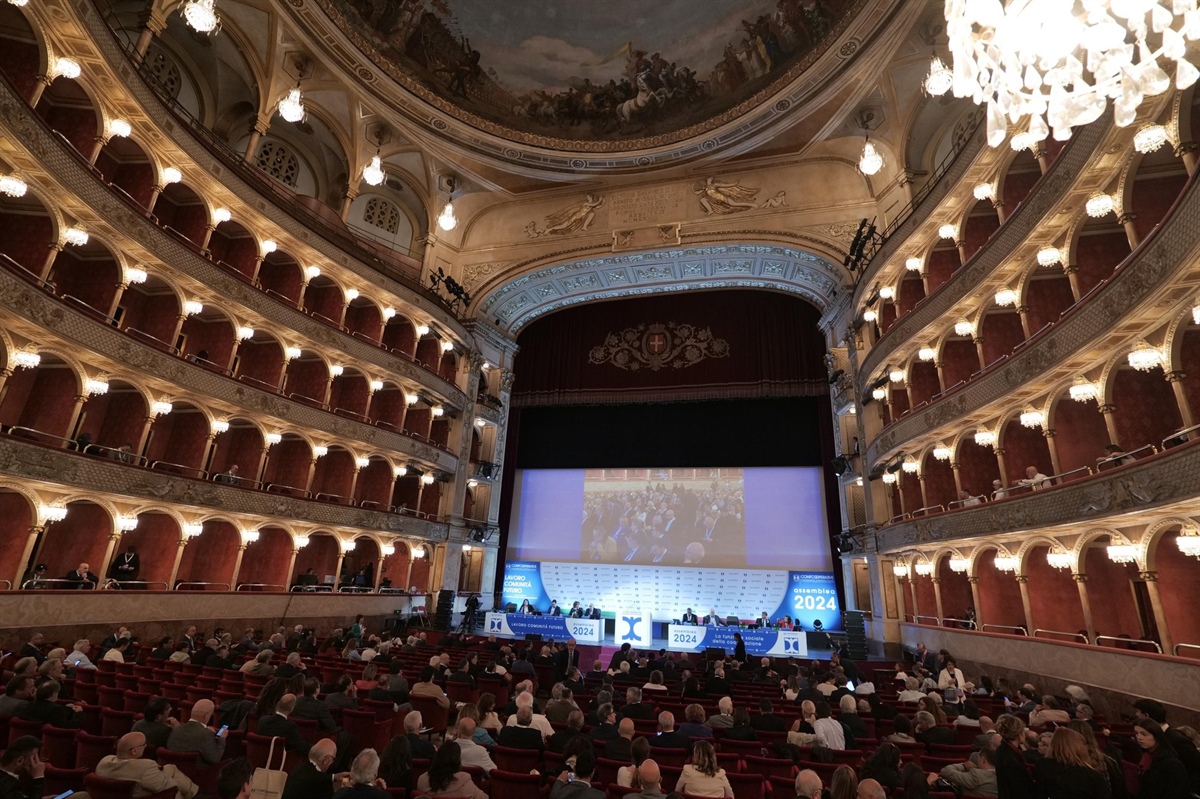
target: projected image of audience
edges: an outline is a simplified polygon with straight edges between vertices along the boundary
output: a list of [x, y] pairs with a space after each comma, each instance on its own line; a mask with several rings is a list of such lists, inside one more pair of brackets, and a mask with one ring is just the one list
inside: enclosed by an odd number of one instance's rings
[[707, 468], [693, 469], [587, 470], [584, 481], [584, 516], [581, 531], [581, 560], [594, 562], [673, 565], [746, 566], [745, 476], [741, 468]]

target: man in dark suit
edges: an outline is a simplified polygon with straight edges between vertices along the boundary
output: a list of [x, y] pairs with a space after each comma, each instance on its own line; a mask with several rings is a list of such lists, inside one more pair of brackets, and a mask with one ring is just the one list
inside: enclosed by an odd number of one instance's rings
[[606, 742], [604, 752], [607, 759], [616, 760], [627, 763], [632, 763], [632, 742], [636, 732], [632, 719], [624, 718], [617, 727], [617, 736]]
[[729, 682], [726, 678], [724, 669], [718, 666], [712, 675], [706, 680], [705, 689], [706, 693], [710, 695], [723, 696], [731, 695], [731, 687]]
[[578, 668], [572, 668], [568, 670], [566, 678], [562, 680], [563, 686], [571, 690], [573, 694], [581, 694], [586, 693], [585, 685], [581, 674]]
[[923, 668], [932, 673], [936, 677], [938, 673], [936, 669], [937, 659], [936, 654], [928, 650], [924, 643], [919, 643], [917, 649], [916, 662], [920, 664]]
[[584, 612], [584, 618], [594, 620], [601, 620], [601, 612], [600, 608], [596, 607], [595, 608], [590, 602]]
[[684, 624], [692, 624], [694, 625], [699, 623], [699, 617], [693, 612], [692, 608], [688, 607], [683, 615], [681, 621]]
[[649, 739], [652, 747], [657, 748], [682, 749], [691, 750], [691, 738], [675, 729], [675, 719], [673, 713], [664, 711], [658, 715], [658, 736]]
[[339, 775], [333, 775], [328, 771], [336, 756], [336, 748], [332, 740], [322, 739], [312, 746], [305, 762], [293, 769], [287, 779], [281, 799], [329, 799], [333, 796], [335, 779], [340, 783]]
[[584, 724], [584, 714], [578, 710], [574, 710], [567, 716], [566, 728], [555, 732], [547, 742], [547, 747], [550, 751], [562, 754], [573, 739], [586, 737], [582, 731]]
[[61, 687], [59, 683], [53, 680], [46, 680], [36, 690], [35, 699], [17, 710], [13, 717], [31, 721], [39, 721], [59, 728], [76, 729], [81, 727], [83, 720], [82, 708], [78, 704], [59, 705], [58, 700]]
[[76, 569], [68, 573], [64, 579], [70, 583], [65, 588], [86, 589], [93, 589], [97, 587], [98, 583], [98, 579], [96, 575], [90, 571], [89, 564], [85, 562], [78, 564]]
[[228, 731], [224, 731], [219, 735], [209, 728], [208, 724], [214, 714], [214, 704], [210, 699], [200, 699], [192, 706], [189, 722], [173, 727], [168, 738], [166, 748], [171, 751], [180, 752], [197, 752], [202, 765], [212, 765], [220, 762], [224, 753]]
[[654, 705], [642, 702], [642, 689], [636, 686], [626, 689], [626, 704], [621, 707], [621, 717], [626, 718], [644, 720], [652, 720], [656, 718]]
[[460, 665], [459, 669], [452, 673], [447, 677], [447, 681], [460, 682], [466, 684], [473, 689], [476, 687], [476, 681], [470, 672], [471, 662], [469, 658], [464, 658]]
[[545, 749], [542, 733], [536, 728], [531, 726], [533, 713], [530, 707], [526, 706], [518, 709], [516, 716], [516, 725], [506, 725], [500, 732], [497, 744], [501, 746], [517, 749], [529, 749], [541, 752]]
[[556, 681], [564, 681], [567, 677], [571, 668], [578, 668], [579, 664], [580, 654], [576, 642], [574, 638], [569, 638], [566, 643], [566, 646], [557, 653], [555, 657], [555, 677]]
[[955, 731], [948, 727], [938, 727], [932, 714], [926, 711], [919, 711], [914, 718], [914, 730], [913, 738], [925, 744], [927, 748], [933, 744], [944, 745], [953, 745], [955, 740]]
[[[616, 718], [616, 713], [612, 703], [603, 703], [596, 708], [596, 715], [597, 723], [591, 731], [590, 736], [593, 740], [601, 740], [610, 742], [618, 737], [618, 729], [615, 722]], [[634, 725], [630, 721], [630, 729]]]
[[310, 676], [305, 680], [302, 697], [297, 698], [295, 709], [291, 715], [295, 718], [316, 720], [318, 732], [336, 732], [340, 729], [333, 717], [326, 702], [319, 698], [319, 680]]
[[750, 716], [750, 726], [756, 730], [782, 732], [788, 729], [787, 720], [773, 713], [772, 701], [764, 697], [760, 702], [760, 714]]
[[136, 551], [136, 547], [131, 544], [127, 548], [125, 553], [116, 556], [109, 570], [108, 577], [118, 581], [132, 581], [137, 580], [140, 567], [140, 558]]
[[46, 654], [42, 650], [42, 646], [44, 642], [44, 638], [43, 634], [39, 632], [35, 632], [27, 643], [21, 647], [18, 653], [18, 658], [33, 657], [39, 666], [46, 660]]
[[[0, 761], [0, 797], [7, 799], [24, 799], [28, 797], [40, 797], [44, 795], [43, 785], [45, 766], [40, 759], [39, 754], [41, 740], [34, 736], [21, 736], [8, 744]], [[29, 778], [28, 792], [22, 787], [20, 778], [27, 774]]]
[[296, 708], [297, 698], [294, 694], [287, 693], [283, 695], [278, 702], [274, 713], [259, 718], [256, 731], [258, 735], [283, 738], [287, 749], [296, 753], [303, 757], [308, 757], [311, 746], [303, 736], [298, 725], [289, 718]]
[[425, 759], [432, 760], [436, 753], [434, 746], [426, 739], [420, 736], [423, 719], [420, 711], [411, 711], [404, 718], [403, 724], [413, 759]]
[[218, 642], [214, 639], [210, 639], [192, 653], [190, 657], [190, 662], [194, 665], [204, 666], [210, 656], [215, 655]]

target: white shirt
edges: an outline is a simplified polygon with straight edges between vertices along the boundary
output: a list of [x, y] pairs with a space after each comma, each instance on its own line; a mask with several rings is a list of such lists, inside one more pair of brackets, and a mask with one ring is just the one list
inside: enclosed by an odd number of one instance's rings
[[113, 648], [106, 651], [102, 659], [106, 661], [113, 661], [123, 663], [124, 659], [123, 654], [117, 648]]
[[925, 693], [919, 690], [906, 690], [898, 693], [898, 702], [916, 702], [925, 696]]
[[832, 718], [818, 718], [813, 723], [813, 728], [819, 743], [835, 750], [846, 750], [844, 731], [840, 722]]
[[942, 669], [939, 675], [938, 684], [938, 688], [943, 690], [950, 687], [955, 687], [961, 689], [965, 683], [964, 676], [960, 669], [955, 668], [952, 673], [946, 669]]
[[455, 740], [461, 750], [461, 762], [463, 766], [479, 766], [487, 776], [496, 767], [486, 748], [471, 740], [459, 738]]
[[[533, 714], [530, 726], [536, 728], [542, 732], [543, 738], [548, 738], [552, 736], [554, 732], [552, 726], [546, 717], [541, 714]], [[508, 717], [506, 726], [517, 726], [517, 714], [515, 713]]]
[[90, 660], [86, 654], [77, 650], [73, 650], [64, 661], [69, 665], [73, 665], [77, 668], [95, 668], [95, 666]]
[[1031, 486], [1032, 490], [1041, 490], [1049, 486], [1049, 477], [1039, 472], [1032, 477], [1020, 480], [1019, 484]]

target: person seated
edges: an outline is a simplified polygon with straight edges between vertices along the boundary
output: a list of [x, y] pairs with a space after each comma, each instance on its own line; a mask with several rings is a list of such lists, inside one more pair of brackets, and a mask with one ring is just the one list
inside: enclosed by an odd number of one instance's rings
[[305, 761], [293, 769], [288, 776], [280, 799], [329, 799], [333, 796], [335, 783], [340, 785], [343, 775], [330, 773], [329, 769], [336, 758], [336, 745], [331, 739], [323, 738], [313, 744]]
[[1067, 711], [1061, 709], [1056, 698], [1051, 695], [1045, 695], [1041, 698], [1041, 702], [1030, 712], [1028, 723], [1030, 727], [1041, 727], [1049, 724], [1060, 725], [1068, 725], [1072, 718]]
[[424, 666], [421, 671], [419, 681], [410, 688], [409, 696], [419, 696], [432, 698], [443, 708], [449, 709], [449, 701], [442, 689], [433, 682], [436, 677], [436, 669], [431, 666]]
[[1036, 466], [1028, 466], [1025, 470], [1025, 478], [1017, 481], [1019, 485], [1030, 487], [1034, 491], [1042, 490], [1051, 486], [1050, 480], [1046, 475], [1042, 474]]
[[633, 757], [632, 751], [636, 729], [632, 719], [625, 718], [620, 721], [616, 728], [617, 736], [606, 742], [604, 751], [607, 759], [623, 762], [631, 762]]
[[215, 712], [214, 703], [208, 699], [200, 699], [192, 706], [188, 722], [173, 727], [170, 731], [166, 744], [166, 749], [176, 752], [195, 752], [199, 754], [199, 762], [204, 765], [212, 765], [217, 763], [223, 758], [228, 734], [227, 728], [217, 734], [208, 726]]
[[583, 729], [585, 718], [581, 710], [572, 710], [566, 720], [566, 728], [556, 731], [546, 744], [549, 751], [561, 754], [565, 752], [567, 748], [575, 739], [580, 738], [586, 739]]
[[725, 620], [716, 613], [715, 609], [710, 609], [709, 614], [704, 617], [702, 624], [706, 626], [721, 626], [725, 625]]
[[733, 797], [733, 791], [723, 768], [719, 766], [713, 746], [706, 741], [700, 741], [695, 745], [690, 764], [684, 765], [675, 787], [675, 793], [691, 796], [712, 797]]
[[947, 765], [940, 770], [940, 777], [964, 794], [986, 797], [998, 797], [998, 787], [995, 768], [995, 750], [991, 748], [982, 748], [976, 761], [967, 760], [963, 763]]
[[260, 735], [283, 738], [287, 749], [303, 757], [307, 757], [311, 746], [303, 736], [298, 725], [289, 718], [296, 708], [297, 698], [294, 694], [287, 693], [280, 698], [275, 707], [275, 712], [259, 717], [255, 732]]
[[795, 789], [796, 799], [821, 799], [824, 795], [824, 788], [823, 783], [819, 775], [815, 771], [808, 769], [800, 771], [795, 780]]
[[640, 793], [629, 795], [635, 799], [661, 799], [664, 795], [661, 789], [661, 769], [653, 759], [646, 759], [638, 769], [638, 781], [642, 789]]
[[429, 771], [420, 775], [417, 781], [416, 792], [429, 797], [454, 797], [464, 799], [488, 799], [487, 795], [474, 784], [471, 775], [462, 770], [460, 746], [448, 745], [438, 750], [430, 765]]
[[643, 696], [642, 689], [635, 686], [626, 689], [626, 703], [621, 709], [621, 717], [642, 720], [655, 720], [654, 705], [642, 701]]
[[560, 683], [554, 686], [552, 690], [552, 698], [546, 705], [544, 714], [552, 725], [565, 723], [570, 714], [578, 708], [573, 698], [573, 691]]
[[574, 779], [571, 778], [571, 772], [563, 771], [551, 786], [549, 795], [550, 799], [604, 799], [605, 793], [592, 787], [591, 785], [596, 765], [596, 757], [589, 748], [578, 753], [575, 758]]
[[917, 713], [914, 718], [914, 738], [918, 741], [924, 743], [928, 749], [933, 744], [944, 745], [953, 745], [955, 740], [955, 732], [951, 728], [938, 726], [934, 715], [928, 711], [922, 710]]
[[94, 573], [90, 572], [89, 564], [85, 562], [81, 562], [74, 570], [66, 574], [64, 579], [68, 584], [63, 587], [67, 589], [95, 589], [98, 585], [98, 578]]
[[135, 721], [131, 731], [143, 733], [149, 746], [156, 748], [165, 747], [171, 733], [180, 723], [171, 716], [171, 704], [168, 698], [160, 696], [154, 696], [146, 704], [142, 719]]
[[707, 726], [714, 729], [721, 728], [727, 729], [732, 728], [734, 720], [733, 717], [733, 704], [732, 699], [728, 696], [723, 696], [718, 702], [718, 713], [711, 716], [705, 722]]
[[692, 747], [692, 742], [689, 736], [675, 729], [675, 718], [673, 713], [665, 711], [658, 714], [658, 735], [650, 741], [653, 747], [658, 748], [685, 749], [689, 751]]
[[556, 600], [552, 600], [547, 610], [546, 615], [553, 616], [559, 616], [563, 615], [561, 609]]
[[[0, 759], [0, 797], [7, 799], [34, 799], [43, 796], [44, 773], [46, 765], [40, 758], [41, 738], [26, 735], [18, 737], [8, 743]], [[22, 778], [26, 778], [28, 782], [23, 784]]]
[[540, 752], [544, 750], [544, 737], [541, 731], [532, 725], [534, 715], [530, 706], [526, 705], [519, 708], [516, 714], [516, 723], [505, 726], [501, 731], [497, 743], [501, 746], [517, 749], [531, 749]]
[[689, 606], [686, 610], [681, 619], [681, 623], [694, 625], [699, 623], [699, 618]]
[[757, 621], [755, 626], [761, 629], [767, 629], [773, 626], [771, 621], [767, 612], [763, 612]]
[[58, 704], [61, 685], [53, 680], [46, 680], [37, 686], [33, 700], [21, 707], [12, 716], [29, 721], [34, 721], [60, 728], [71, 729], [79, 729], [83, 722], [82, 706], [75, 704]]
[[535, 611], [532, 605], [528, 599], [525, 599], [522, 603], [517, 612], [517, 613], [522, 614], [533, 614]]
[[831, 709], [829, 703], [822, 701], [814, 704], [812, 715], [804, 720], [810, 724], [818, 743], [830, 749], [841, 750], [847, 749], [846, 735], [845, 728], [839, 721], [831, 717]]
[[458, 745], [461, 750], [461, 761], [464, 767], [477, 767], [481, 769], [486, 777], [497, 767], [490, 756], [487, 748], [476, 741], [476, 734], [479, 729], [474, 719], [463, 716], [458, 720], [452, 745]]
[[109, 779], [135, 781], [134, 796], [141, 796], [171, 789], [176, 789], [176, 799], [191, 799], [199, 793], [199, 787], [173, 764], [162, 766], [144, 756], [147, 744], [145, 736], [139, 732], [130, 732], [120, 738], [117, 744], [116, 754], [106, 756], [100, 760], [95, 769], [96, 775]]
[[408, 740], [413, 758], [432, 760], [436, 753], [434, 746], [427, 739], [420, 737], [423, 721], [422, 714], [418, 711], [411, 711], [404, 717], [403, 724], [406, 736]]
[[788, 728], [786, 718], [773, 713], [773, 705], [770, 699], [764, 698], [760, 700], [760, 713], [750, 718], [750, 724], [756, 731], [760, 730], [776, 732], [785, 732]]
[[756, 731], [750, 726], [748, 709], [739, 706], [733, 711], [732, 722], [732, 726], [726, 730], [723, 737], [730, 740], [747, 741], [754, 741], [758, 739]]
[[676, 727], [680, 733], [686, 735], [690, 740], [714, 738], [712, 728], [706, 725], [703, 705], [696, 703], [687, 705], [684, 711], [685, 721]]
[[380, 763], [379, 755], [374, 748], [366, 748], [354, 758], [351, 767], [349, 777], [351, 784], [342, 788], [333, 795], [338, 799], [390, 799], [390, 794], [385, 790], [386, 784], [378, 775]]

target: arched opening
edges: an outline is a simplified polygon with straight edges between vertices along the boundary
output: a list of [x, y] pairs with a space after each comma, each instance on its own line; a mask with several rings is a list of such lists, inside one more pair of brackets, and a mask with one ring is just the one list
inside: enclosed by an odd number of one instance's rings
[[1066, 633], [1086, 632], [1084, 618], [1076, 583], [1069, 569], [1056, 569], [1047, 562], [1048, 545], [1039, 545], [1030, 549], [1025, 558], [1025, 574], [1028, 578], [1031, 610], [1036, 628]]
[[383, 322], [382, 314], [377, 304], [366, 297], [360, 296], [349, 302], [345, 312], [344, 326], [350, 334], [374, 343], [379, 342], [382, 334]]
[[10, 580], [14, 589], [20, 585], [26, 568], [25, 557], [26, 549], [30, 542], [31, 530], [36, 520], [35, 515], [36, 510], [26, 496], [18, 492], [7, 489], [0, 489], [0, 580]]
[[437, 372], [437, 368], [440, 361], [441, 354], [440, 341], [434, 336], [428, 335], [423, 337], [418, 341], [415, 353], [415, 359], [431, 372]]
[[12, 4], [4, 4], [0, 9], [0, 72], [5, 76], [22, 98], [30, 98], [38, 81], [38, 72], [41, 59], [41, 49], [36, 35], [28, 19]]
[[330, 533], [315, 532], [308, 535], [308, 544], [299, 549], [291, 581], [294, 586], [301, 575], [311, 574], [317, 585], [334, 585], [336, 578], [336, 570], [340, 547], [338, 540]]
[[[6, 380], [0, 403], [0, 424], [7, 427], [14, 426], [44, 434], [46, 439], [31, 432], [23, 436], [59, 447], [70, 436], [75, 419], [76, 397], [81, 394], [79, 377], [71, 366], [59, 357], [49, 353], [42, 353], [39, 366], [18, 369]], [[23, 431], [13, 430], [11, 434], [22, 437]]]
[[1017, 153], [1009, 164], [1000, 183], [1000, 192], [1007, 216], [1011, 216], [1016, 210], [1042, 176], [1041, 169], [1031, 149], [1026, 149]]
[[283, 433], [281, 442], [270, 447], [264, 472], [263, 481], [269, 490], [296, 496], [307, 496], [307, 488], [313, 460], [312, 448], [307, 440], [293, 433]]
[[926, 454], [922, 462], [922, 471], [926, 494], [929, 504], [947, 506], [958, 499], [958, 491], [955, 483], [953, 471], [949, 460], [937, 460], [931, 452]]
[[294, 307], [298, 306], [303, 289], [304, 273], [298, 261], [289, 254], [277, 250], [266, 255], [259, 267], [257, 280], [262, 289], [267, 293]]
[[198, 247], [203, 243], [209, 220], [208, 210], [200, 196], [191, 188], [181, 182], [165, 186], [154, 205], [154, 212], [163, 227], [178, 234]]
[[255, 585], [258, 590], [279, 591], [287, 590], [290, 582], [288, 570], [295, 541], [289, 532], [280, 527], [260, 527], [258, 540], [247, 544], [237, 578], [238, 585]]
[[355, 490], [355, 499], [363, 508], [385, 509], [389, 507], [394, 477], [390, 463], [381, 456], [376, 455], [370, 457], [368, 465], [360, 469]]
[[1019, 414], [1012, 417], [1003, 425], [996, 445], [1003, 449], [1007, 484], [1012, 485], [1026, 477], [1026, 467], [1033, 466], [1042, 474], [1052, 475], [1056, 472], [1051, 459], [1049, 447], [1041, 427], [1027, 428], [1020, 423]]
[[177, 576], [177, 584], [186, 583], [185, 590], [210, 590], [223, 591], [232, 590], [231, 580], [238, 553], [238, 548], [242, 542], [240, 531], [231, 523], [225, 520], [213, 519], [203, 523], [202, 532], [188, 541], [181, 558]]
[[915, 405], [931, 401], [933, 397], [941, 391], [937, 369], [932, 361], [924, 361], [914, 360], [907, 370], [909, 390]]
[[312, 484], [312, 493], [315, 499], [340, 504], [353, 504], [352, 492], [355, 476], [355, 459], [350, 451], [339, 445], [331, 445], [325, 455], [317, 459]]
[[1083, 571], [1087, 576], [1087, 589], [1097, 635], [1120, 637], [1126, 636], [1136, 639], [1142, 637], [1143, 629], [1139, 614], [1139, 606], [1148, 609], [1148, 601], [1144, 596], [1140, 597], [1133, 581], [1137, 573], [1137, 564], [1117, 564], [1107, 556], [1106, 548], [1111, 539], [1103, 537], [1087, 545], [1083, 559]]
[[[937, 618], [937, 609], [936, 596], [932, 576], [921, 576], [913, 572], [912, 578], [916, 594], [916, 608], [908, 608], [910, 615]], [[929, 623], [929, 618], [918, 620], [923, 623]], [[911, 588], [910, 595], [906, 598], [906, 602], [911, 599]]]
[[207, 470], [212, 475], [229, 474], [234, 466], [238, 467], [235, 475], [237, 480], [222, 481], [227, 484], [245, 487], [256, 487], [257, 477], [261, 469], [261, 463], [265, 446], [262, 433], [256, 425], [247, 419], [233, 418], [229, 420], [229, 429], [215, 436]]
[[321, 407], [326, 407], [330, 377], [329, 366], [315, 351], [303, 349], [299, 357], [288, 361], [284, 378], [283, 393], [290, 398]]
[[171, 413], [158, 417], [152, 422], [145, 453], [151, 468], [195, 478], [204, 476], [203, 463], [207, 453], [210, 425], [208, 417], [196, 406], [190, 403], [176, 401]]
[[332, 378], [330, 385], [328, 406], [336, 413], [354, 417], [362, 421], [368, 420], [367, 411], [370, 400], [370, 390], [368, 378], [360, 371], [352, 367], [346, 367], [342, 374]]
[[940, 240], [933, 250], [927, 257], [925, 267], [925, 277], [924, 284], [925, 294], [931, 294], [951, 279], [953, 275], [962, 265], [960, 254], [954, 240]]
[[142, 283], [129, 285], [121, 295], [114, 317], [120, 328], [137, 338], [160, 349], [170, 349], [176, 346], [176, 331], [181, 310], [180, 300], [171, 286], [159, 277], [151, 275]]
[[1121, 263], [1131, 252], [1128, 236], [1120, 225], [1115, 223], [1114, 217], [1110, 215], [1099, 219], [1088, 218], [1080, 232], [1074, 248], [1073, 261], [1076, 271], [1074, 276], [1079, 297], [1083, 297], [1102, 281], [1108, 279], [1117, 265]]
[[122, 281], [122, 267], [109, 249], [92, 235], [86, 244], [79, 246], [68, 245], [57, 253], [47, 279], [57, 287], [57, 291], [63, 298], [90, 313], [107, 321], [114, 309], [114, 303], [119, 285]]
[[1022, 326], [1020, 316], [1015, 309], [992, 309], [984, 314], [981, 325], [980, 334], [982, 341], [983, 358], [985, 366], [992, 364], [1002, 357], [1008, 355], [1019, 344], [1025, 340], [1024, 330]]
[[101, 454], [119, 460], [120, 448], [129, 446], [127, 461], [132, 461], [139, 449], [146, 429], [149, 412], [145, 398], [139, 390], [127, 382], [119, 380], [109, 380], [109, 390], [104, 394], [92, 395], [84, 402], [76, 427], [75, 436], [88, 435], [92, 444], [104, 449], [90, 449], [90, 454]]
[[[979, 600], [981, 607], [977, 609], [980, 620], [987, 625], [996, 625], [1004, 627], [1027, 627], [1019, 585], [1013, 574], [1000, 571], [995, 566], [996, 549], [987, 548], [975, 556], [975, 570], [978, 581]], [[1017, 631], [1006, 629], [998, 632], [1012, 633]]]
[[256, 330], [253, 337], [238, 342], [236, 358], [233, 363], [233, 375], [239, 380], [272, 393], [277, 392], [283, 378], [285, 360], [283, 347], [272, 335], [262, 330]]
[[[168, 514], [160, 512], [143, 512], [137, 516], [137, 526], [134, 530], [124, 533], [117, 547], [107, 577], [123, 582], [134, 580], [146, 583], [146, 587], [156, 590], [170, 589], [169, 583], [180, 541], [183, 536], [178, 521]], [[134, 570], [128, 568], [136, 562], [138, 568]], [[136, 561], [128, 556], [136, 554]]]
[[1171, 386], [1164, 378], [1163, 372], [1158, 368], [1143, 372], [1123, 365], [1118, 366], [1112, 379], [1111, 404], [1115, 407], [1114, 418], [1119, 439], [1116, 443], [1128, 450], [1135, 450], [1147, 445], [1160, 446], [1162, 441], [1182, 427], [1180, 412]]
[[904, 471], [896, 472], [898, 479], [897, 484], [901, 498], [903, 511], [910, 514], [924, 507], [925, 505], [921, 487], [921, 482], [917, 474]]
[[458, 360], [456, 354], [452, 351], [442, 353], [439, 365], [438, 374], [445, 380], [452, 385], [456, 383]]
[[952, 334], [943, 344], [940, 355], [942, 366], [944, 383], [947, 390], [970, 379], [972, 374], [980, 368], [978, 349], [970, 336], [959, 336]]
[[382, 344], [392, 352], [410, 357], [414, 357], [417, 339], [414, 325], [406, 318], [398, 315], [387, 321], [383, 331]]
[[430, 560], [430, 546], [426, 545], [421, 550], [423, 556], [417, 557], [415, 552], [409, 580], [410, 584], [409, 589], [415, 594], [429, 593], [431, 587], [430, 572], [431, 567]]
[[406, 408], [405, 391], [397, 384], [390, 382], [385, 382], [382, 388], [372, 394], [368, 415], [371, 423], [388, 429], [399, 430], [403, 428], [404, 419]]
[[77, 152], [83, 160], [90, 163], [90, 157], [100, 133], [96, 112], [91, 99], [78, 82], [64, 77], [58, 77], [43, 91], [34, 112], [45, 121], [48, 126], [63, 137]]
[[1030, 333], [1035, 335], [1048, 325], [1057, 322], [1063, 312], [1072, 306], [1075, 301], [1069, 278], [1057, 268], [1041, 269], [1031, 277], [1024, 291], [1024, 300]]
[[354, 541], [354, 548], [346, 553], [343, 564], [339, 583], [343, 585], [352, 585], [362, 588], [375, 588], [375, 568], [380, 558], [380, 550], [378, 544], [371, 538], [367, 536], [358, 536]]
[[404, 431], [411, 436], [421, 439], [428, 439], [433, 417], [431, 407], [423, 400], [415, 404], [408, 406], [404, 419]]
[[959, 468], [959, 477], [962, 488], [973, 496], [981, 495], [990, 497], [993, 491], [993, 481], [1000, 478], [997, 460], [992, 448], [978, 445], [969, 434], [961, 440], [958, 446], [957, 461]]
[[[60, 580], [83, 563], [88, 564], [89, 570], [100, 577], [105, 572], [104, 559], [114, 527], [111, 515], [104, 507], [87, 500], [78, 500], [68, 503], [66, 517], [61, 521], [49, 524], [37, 543], [32, 562], [46, 564], [46, 577]], [[58, 589], [65, 586], [51, 584]]]
[[213, 261], [230, 271], [247, 279], [253, 279], [259, 250], [258, 242], [248, 229], [233, 220], [218, 223], [209, 239], [208, 251]]
[[187, 316], [180, 329], [178, 344], [180, 352], [190, 360], [207, 368], [227, 374], [231, 365], [237, 341], [236, 327], [233, 321], [218, 307], [206, 305], [200, 313]]
[[304, 293], [304, 310], [312, 316], [337, 327], [341, 327], [345, 308], [345, 298], [341, 287], [329, 278], [322, 275], [311, 279]]
[[397, 202], [375, 193], [363, 193], [353, 200], [347, 219], [347, 224], [353, 233], [396, 249], [405, 254], [411, 253], [414, 237], [413, 225]]
[[444, 449], [448, 449], [448, 441], [450, 433], [450, 428], [451, 420], [446, 416], [434, 418], [430, 428], [430, 439], [435, 445]]
[[441, 497], [446, 484], [441, 479], [437, 479], [433, 483], [425, 485], [421, 493], [419, 510], [431, 519], [439, 517]]
[[155, 172], [154, 167], [144, 149], [130, 137], [122, 137], [112, 136], [101, 148], [95, 164], [105, 181], [143, 209], [147, 208], [152, 198], [155, 181]]
[[969, 259], [984, 246], [991, 237], [999, 228], [1001, 224], [997, 210], [991, 200], [978, 200], [972, 207], [963, 225], [961, 234], [962, 248], [966, 258]]
[[[950, 557], [941, 557], [934, 572], [940, 578], [940, 584], [938, 588], [942, 598], [942, 606], [943, 618], [960, 619], [965, 618], [967, 608], [974, 607], [974, 601], [966, 572], [957, 572], [949, 567]], [[947, 626], [960, 626], [956, 623], [951, 622]]]
[[1191, 412], [1193, 419], [1200, 418], [1200, 329], [1194, 325], [1190, 325], [1176, 333], [1180, 338], [1178, 363], [1177, 370], [1183, 372], [1183, 383], [1187, 406]]
[[[42, 274], [51, 253], [51, 247], [56, 241], [55, 224], [46, 207], [32, 191], [28, 191], [22, 198], [14, 198], [0, 193], [0, 262], [26, 279]], [[5, 10], [6, 6], [0, 6], [0, 11]]]
[[407, 581], [409, 565], [411, 558], [408, 546], [402, 542], [395, 542], [393, 554], [384, 556], [380, 587], [387, 588], [403, 589], [408, 587]]
[[1163, 219], [1178, 197], [1188, 180], [1187, 172], [1180, 157], [1176, 156], [1171, 146], [1166, 146], [1143, 156], [1137, 165], [1131, 188], [1127, 189], [1130, 201], [1125, 211], [1133, 214], [1133, 224], [1139, 239], [1144, 240]]
[[1200, 645], [1200, 618], [1194, 610], [1200, 606], [1200, 563], [1180, 550], [1178, 544], [1180, 529], [1176, 528], [1160, 536], [1153, 546], [1152, 562], [1158, 574], [1164, 616], [1175, 645], [1181, 643]]
[[395, 480], [392, 495], [392, 504], [399, 511], [406, 511], [413, 512], [417, 510], [418, 501], [420, 493], [420, 477], [410, 469], [408, 474]]
[[1048, 427], [1055, 432], [1054, 441], [1060, 468], [1064, 473], [1085, 467], [1095, 467], [1098, 459], [1108, 457], [1104, 447], [1109, 443], [1107, 427], [1094, 401], [1080, 402], [1070, 399], [1069, 390], [1065, 388], [1057, 397], [1051, 407]]

